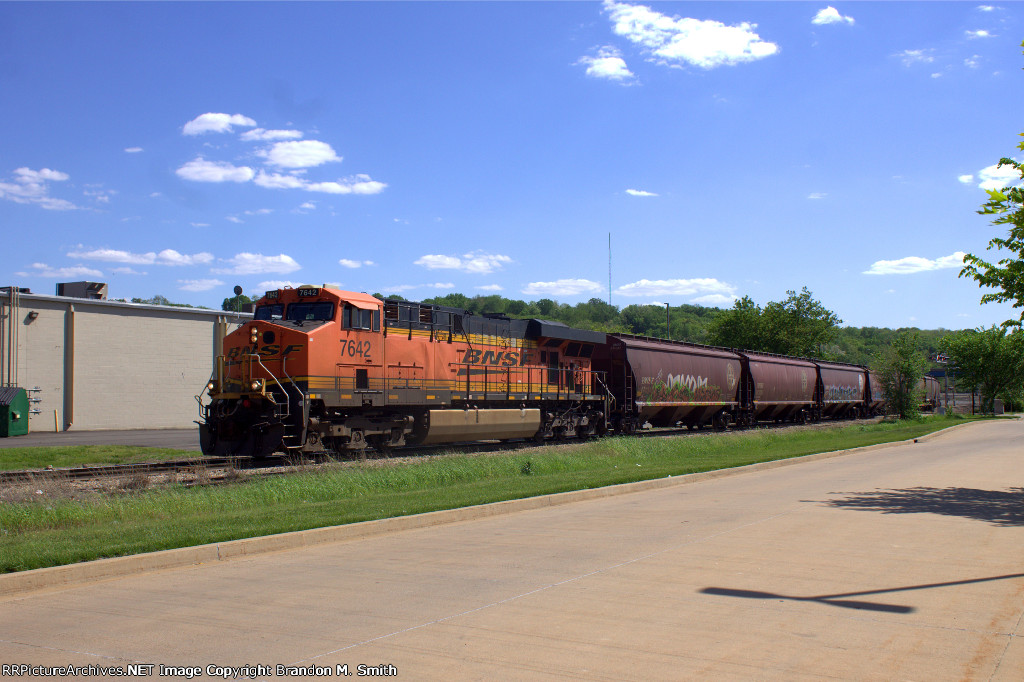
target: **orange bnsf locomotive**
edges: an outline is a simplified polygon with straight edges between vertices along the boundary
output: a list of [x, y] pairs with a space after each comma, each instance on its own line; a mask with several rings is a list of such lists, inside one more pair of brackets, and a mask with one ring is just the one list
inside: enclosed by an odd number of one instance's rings
[[204, 454], [243, 454], [261, 456], [277, 451], [359, 451], [369, 446], [381, 451], [407, 444], [430, 444], [484, 439], [547, 438], [601, 434], [607, 429], [609, 414], [602, 373], [594, 371], [591, 358], [607, 335], [540, 320], [518, 320], [496, 315], [476, 315], [462, 309], [390, 299], [383, 301], [369, 295], [320, 287], [305, 286], [269, 292], [255, 304], [254, 318], [227, 336], [207, 390], [211, 402], [201, 405], [200, 440]]

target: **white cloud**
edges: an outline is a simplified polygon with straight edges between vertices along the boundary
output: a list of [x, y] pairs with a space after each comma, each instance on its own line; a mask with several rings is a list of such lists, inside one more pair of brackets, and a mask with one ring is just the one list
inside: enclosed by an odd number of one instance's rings
[[244, 211], [244, 215], [254, 216], [271, 214], [274, 209], [264, 208], [262, 209], [248, 210]]
[[0, 181], [0, 198], [23, 204], [34, 204], [48, 210], [71, 210], [79, 208], [71, 202], [49, 196], [49, 182], [62, 182], [68, 180], [69, 176], [65, 173], [46, 168], [35, 171], [24, 166], [15, 170], [13, 182]]
[[972, 30], [965, 31], [965, 36], [969, 39], [973, 39], [986, 38], [993, 37], [989, 31], [982, 29], [971, 31]]
[[735, 295], [713, 294], [707, 295], [691, 299], [690, 303], [713, 307], [718, 307], [731, 306], [737, 298]]
[[972, 184], [975, 177], [971, 174], [964, 174], [959, 176], [958, 177], [958, 181], [964, 184]]
[[414, 264], [420, 265], [429, 269], [459, 269], [462, 264], [461, 259], [453, 256], [439, 255], [425, 255], [414, 262]]
[[304, 180], [293, 175], [284, 175], [276, 173], [268, 173], [260, 169], [254, 180], [255, 184], [262, 187], [272, 189], [292, 189], [303, 188], [306, 184]]
[[813, 25], [822, 25], [844, 23], [851, 25], [856, 21], [851, 17], [841, 15], [834, 7], [829, 6], [818, 11], [812, 20]]
[[198, 157], [176, 170], [178, 176], [188, 181], [217, 183], [224, 182], [247, 182], [253, 179], [255, 174], [252, 168], [245, 166], [238, 167], [226, 162], [212, 162]]
[[625, 296], [661, 297], [680, 296], [697, 296], [720, 295], [731, 297], [735, 291], [734, 286], [713, 278], [697, 278], [693, 279], [643, 280], [621, 286], [616, 290], [617, 294]]
[[876, 275], [905, 274], [913, 274], [921, 272], [962, 267], [965, 253], [959, 251], [947, 256], [938, 258], [933, 260], [921, 257], [912, 256], [896, 260], [881, 260], [874, 263], [861, 274]]
[[522, 289], [522, 293], [529, 295], [554, 296], [573, 296], [585, 293], [594, 293], [602, 291], [602, 287], [598, 283], [584, 279], [561, 279], [556, 281], [546, 282], [532, 282]]
[[502, 291], [505, 289], [500, 285], [493, 284], [489, 285], [485, 285], [476, 287], [478, 290], [489, 291]]
[[267, 256], [244, 252], [238, 254], [232, 258], [224, 261], [229, 267], [211, 269], [216, 274], [234, 274], [239, 275], [273, 273], [287, 274], [302, 268], [291, 256], [283, 254], [276, 256]]
[[596, 57], [581, 57], [576, 63], [586, 65], [586, 76], [626, 83], [633, 81], [635, 76], [629, 69], [622, 58], [619, 50], [614, 47], [606, 46], [599, 49]]
[[230, 115], [222, 113], [205, 113], [186, 123], [183, 128], [183, 135], [197, 135], [211, 132], [218, 133], [231, 132], [234, 126], [247, 127], [256, 127], [256, 122], [252, 119], [240, 114]]
[[610, 15], [615, 33], [642, 47], [654, 59], [667, 64], [686, 63], [706, 69], [758, 60], [776, 54], [779, 48], [776, 44], [762, 40], [755, 31], [757, 25], [745, 22], [731, 26], [716, 21], [666, 16], [643, 5], [632, 5], [606, 0], [604, 8]]
[[979, 171], [978, 174], [980, 181], [978, 186], [983, 189], [988, 190], [998, 190], [1004, 187], [1019, 185], [1021, 182], [1021, 173], [1011, 166], [1005, 165], [999, 168], [998, 164], [993, 164]]
[[175, 266], [187, 266], [212, 263], [214, 259], [213, 255], [207, 252], [202, 252], [190, 255], [182, 254], [172, 249], [165, 249], [157, 254], [156, 260], [156, 264]]
[[140, 153], [144, 151], [143, 148], [139, 147], [130, 147], [124, 149], [124, 152], [133, 154], [136, 153]]
[[935, 57], [931, 54], [932, 50], [905, 50], [895, 56], [900, 58], [905, 66], [909, 67], [915, 64], [924, 63], [930, 63], [934, 62]]
[[68, 253], [67, 256], [70, 258], [130, 264], [153, 264], [157, 255], [153, 252], [142, 254], [137, 254], [122, 250], [106, 249], [97, 249], [90, 251], [77, 251]]
[[[319, 192], [333, 194], [359, 194], [366, 195], [380, 193], [387, 187], [386, 183], [374, 181], [368, 176], [362, 174], [334, 181], [320, 182], [311, 182], [295, 175], [289, 175], [274, 173], [267, 173], [262, 170], [255, 176], [254, 183], [262, 187], [273, 189], [301, 189], [312, 192]], [[314, 204], [308, 203], [300, 207], [308, 209], [316, 208]]]
[[158, 253], [152, 252], [138, 254], [123, 250], [107, 249], [95, 249], [88, 251], [77, 251], [66, 254], [70, 258], [129, 264], [143, 265], [156, 264], [160, 265], [179, 266], [206, 264], [211, 262], [215, 259], [212, 254], [204, 252], [191, 255], [182, 254], [172, 249], [166, 249]]
[[964, 59], [963, 64], [968, 68], [974, 69], [979, 68], [982, 59], [980, 55], [971, 55], [973, 56]]
[[263, 291], [289, 288], [297, 288], [303, 286], [303, 283], [283, 280], [270, 280], [261, 282], [257, 285], [258, 289], [265, 290]]
[[303, 187], [306, 191], [336, 194], [358, 194], [367, 195], [380, 193], [387, 187], [386, 183], [374, 181], [367, 175], [358, 175], [332, 182], [306, 183]]
[[827, 193], [819, 192], [815, 192], [808, 195], [807, 199], [812, 200], [819, 200], [824, 199], [827, 195]]
[[302, 137], [303, 133], [296, 130], [266, 130], [262, 128], [257, 128], [253, 130], [247, 131], [240, 136], [240, 139], [244, 141], [265, 141], [280, 140], [297, 139]]
[[425, 255], [413, 263], [429, 269], [453, 269], [476, 274], [487, 274], [501, 269], [505, 264], [513, 262], [511, 258], [505, 255], [491, 254], [478, 251], [465, 254], [461, 257], [442, 255]]
[[178, 280], [179, 286], [179, 290], [194, 292], [207, 291], [226, 284], [223, 281], [215, 279], [191, 279], [189, 280]]
[[626, 193], [632, 196], [639, 197], [658, 197], [659, 195], [655, 193], [643, 190], [631, 189], [625, 189]]
[[340, 265], [344, 267], [354, 269], [359, 268], [365, 266], [372, 266], [376, 263], [368, 260], [362, 261], [352, 260], [343, 258], [338, 261]]
[[16, 275], [23, 277], [30, 277], [35, 276], [48, 278], [75, 279], [87, 277], [90, 278], [100, 278], [104, 276], [101, 271], [83, 266], [75, 266], [59, 268], [53, 268], [46, 264], [42, 263], [34, 263], [30, 266], [32, 270], [28, 272], [17, 272]]
[[316, 140], [302, 140], [275, 143], [271, 148], [260, 153], [267, 161], [271, 165], [284, 168], [305, 168], [314, 167], [331, 162], [339, 162], [343, 159], [338, 156], [329, 144]]

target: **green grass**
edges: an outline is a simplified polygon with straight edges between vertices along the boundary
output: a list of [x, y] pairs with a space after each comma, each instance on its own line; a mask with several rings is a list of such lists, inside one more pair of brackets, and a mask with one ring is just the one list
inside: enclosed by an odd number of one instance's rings
[[198, 452], [173, 449], [115, 445], [89, 446], [3, 448], [0, 440], [0, 470], [42, 469], [50, 466], [57, 468], [104, 464], [124, 464], [195, 458], [201, 456]]
[[229, 485], [186, 488], [179, 486], [78, 500], [52, 499], [0, 503], [0, 572], [10, 572], [109, 557], [397, 516], [744, 465], [752, 463], [917, 437], [964, 420], [942, 416], [921, 421], [844, 426], [800, 431], [767, 430], [674, 438], [608, 438], [578, 444], [477, 456], [457, 455], [437, 456], [406, 464], [375, 462], [245, 481]]

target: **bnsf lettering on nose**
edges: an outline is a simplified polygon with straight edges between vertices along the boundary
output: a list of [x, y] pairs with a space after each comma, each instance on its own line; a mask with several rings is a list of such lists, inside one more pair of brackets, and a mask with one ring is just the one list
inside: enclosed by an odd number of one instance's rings
[[470, 349], [465, 351], [462, 361], [467, 364], [512, 367], [520, 364], [524, 358], [524, 355], [518, 351], [484, 351], [476, 349]]

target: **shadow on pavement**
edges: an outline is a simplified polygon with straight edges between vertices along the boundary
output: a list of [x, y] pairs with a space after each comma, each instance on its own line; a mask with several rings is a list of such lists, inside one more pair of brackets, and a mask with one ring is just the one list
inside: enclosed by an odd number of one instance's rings
[[883, 490], [867, 493], [853, 493], [844, 498], [829, 500], [823, 503], [833, 508], [856, 509], [892, 514], [911, 513], [931, 513], [949, 516], [956, 516], [984, 521], [1002, 526], [1024, 526], [1024, 488], [1011, 488], [1004, 491], [986, 490], [956, 487], [944, 488], [918, 487], [909, 489]]
[[710, 587], [699, 590], [704, 594], [765, 600], [794, 601], [815, 602], [828, 605], [854, 609], [905, 614], [914, 612], [916, 608], [909, 606], [884, 604], [880, 603], [845, 599], [847, 597], [853, 597], [947, 587], [1002, 580], [1024, 578], [1024, 573], [1006, 575], [983, 578], [908, 586], [875, 590], [803, 597], [750, 590]]

